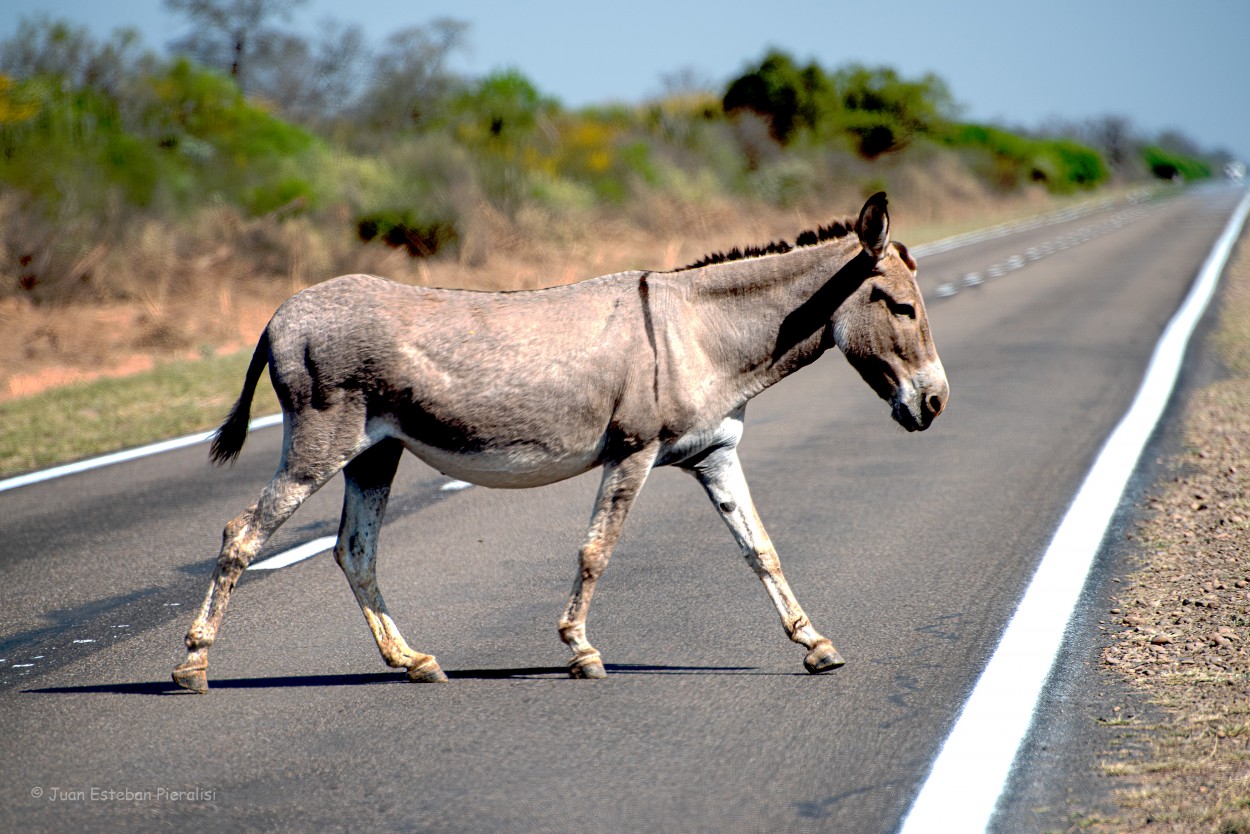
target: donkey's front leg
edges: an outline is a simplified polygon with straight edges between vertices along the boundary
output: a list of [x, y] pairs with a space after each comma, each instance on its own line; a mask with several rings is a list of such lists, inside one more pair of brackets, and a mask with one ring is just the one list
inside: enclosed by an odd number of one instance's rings
[[605, 678], [606, 673], [599, 653], [586, 638], [586, 620], [588, 608], [597, 582], [606, 567], [626, 517], [654, 462], [658, 447], [651, 446], [618, 462], [606, 463], [585, 543], [579, 551], [579, 569], [567, 607], [559, 622], [559, 635], [574, 653], [569, 665], [570, 675], [575, 678]]
[[730, 529], [744, 556], [767, 590], [780, 616], [785, 631], [791, 640], [809, 649], [804, 661], [805, 669], [814, 674], [841, 667], [845, 661], [827, 638], [816, 631], [792, 592], [783, 574], [777, 554], [758, 516], [735, 448], [721, 447], [687, 469], [700, 480], [720, 515]]

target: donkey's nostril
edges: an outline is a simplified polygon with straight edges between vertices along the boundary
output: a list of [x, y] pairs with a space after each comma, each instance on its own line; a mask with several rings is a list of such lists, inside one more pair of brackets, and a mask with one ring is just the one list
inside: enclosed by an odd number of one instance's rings
[[944, 406], [944, 403], [941, 397], [937, 395], [932, 395], [928, 401], [928, 405], [931, 412], [934, 416], [940, 414]]

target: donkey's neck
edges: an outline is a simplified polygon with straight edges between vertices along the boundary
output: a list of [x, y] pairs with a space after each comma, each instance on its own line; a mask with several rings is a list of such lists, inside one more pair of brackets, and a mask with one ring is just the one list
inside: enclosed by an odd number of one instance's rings
[[835, 313], [869, 273], [870, 266], [855, 235], [785, 253], [728, 262], [700, 268], [689, 288], [689, 298], [700, 324], [700, 342], [726, 375], [737, 376], [747, 399], [818, 358], [833, 344]]

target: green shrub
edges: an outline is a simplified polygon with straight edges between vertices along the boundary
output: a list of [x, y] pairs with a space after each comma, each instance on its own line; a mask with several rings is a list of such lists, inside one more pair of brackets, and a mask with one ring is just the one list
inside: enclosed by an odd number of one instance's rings
[[943, 80], [931, 74], [916, 80], [905, 79], [889, 67], [872, 68], [854, 63], [831, 73], [814, 63], [800, 69], [786, 53], [774, 51], [767, 54], [761, 64], [730, 83], [721, 102], [726, 113], [732, 115], [746, 110], [766, 118], [773, 139], [784, 145], [791, 145], [804, 134], [820, 142], [845, 141], [864, 158], [871, 159], [906, 146], [913, 136], [941, 131], [955, 110], [953, 99]]
[[1154, 176], [1161, 179], [1170, 180], [1181, 178], [1185, 180], [1194, 180], [1208, 178], [1212, 173], [1210, 166], [1202, 160], [1177, 152], [1171, 151], [1158, 146], [1148, 146], [1142, 149], [1143, 159], [1147, 167]]
[[1028, 138], [986, 125], [964, 124], [952, 126], [942, 138], [950, 146], [979, 154], [972, 166], [982, 177], [1003, 190], [1010, 190], [1028, 182], [1040, 182], [1053, 193], [1066, 193], [1083, 188], [1093, 188], [1107, 180], [1108, 172], [1100, 153], [1073, 140]]
[[457, 242], [459, 235], [454, 221], [446, 218], [423, 217], [411, 210], [392, 210], [367, 214], [357, 219], [357, 230], [362, 241], [367, 242], [378, 239], [396, 248], [405, 248], [412, 257], [428, 257]]

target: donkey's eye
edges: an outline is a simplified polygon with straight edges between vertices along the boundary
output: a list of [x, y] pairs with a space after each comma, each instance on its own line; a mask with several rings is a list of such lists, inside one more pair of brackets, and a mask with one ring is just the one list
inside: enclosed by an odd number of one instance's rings
[[916, 313], [914, 305], [908, 303], [896, 301], [891, 295], [878, 285], [874, 285], [870, 297], [870, 302], [882, 301], [886, 306], [891, 314], [908, 318], [915, 319]]

